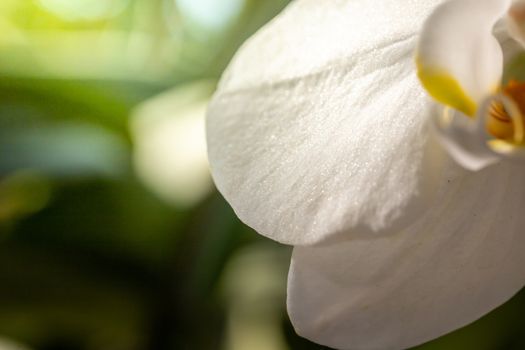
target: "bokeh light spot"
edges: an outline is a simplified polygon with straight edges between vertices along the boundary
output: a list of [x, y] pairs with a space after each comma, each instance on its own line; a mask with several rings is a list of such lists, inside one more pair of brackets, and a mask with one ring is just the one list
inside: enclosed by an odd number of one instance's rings
[[189, 207], [197, 203], [208, 194], [212, 187], [206, 148], [205, 131], [205, 120], [206, 108], [214, 86], [211, 82], [203, 81], [176, 88], [153, 98], [138, 106], [131, 120], [131, 131], [134, 142], [134, 163], [136, 172], [148, 188], [160, 198], [171, 204], [181, 207]]
[[239, 16], [245, 4], [245, 0], [175, 0], [177, 6], [182, 15], [195, 22], [200, 26], [211, 29], [220, 29], [226, 26]]

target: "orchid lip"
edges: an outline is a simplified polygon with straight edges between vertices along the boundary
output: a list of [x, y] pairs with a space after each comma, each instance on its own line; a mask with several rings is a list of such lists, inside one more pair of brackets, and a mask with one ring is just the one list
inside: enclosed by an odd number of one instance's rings
[[[520, 107], [520, 102], [512, 98], [505, 87], [501, 92], [490, 96], [483, 100], [473, 118], [451, 107], [445, 106], [442, 113], [437, 116], [435, 123], [438, 132], [448, 146], [450, 152], [453, 157], [459, 152], [473, 158], [483, 159], [488, 157], [521, 161], [525, 161], [525, 114]], [[525, 84], [520, 84], [525, 88]]]

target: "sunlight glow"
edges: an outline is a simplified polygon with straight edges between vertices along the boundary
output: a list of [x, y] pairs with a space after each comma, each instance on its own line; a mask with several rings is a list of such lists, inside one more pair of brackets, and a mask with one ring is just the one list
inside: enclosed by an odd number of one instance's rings
[[245, 0], [174, 0], [180, 12], [189, 19], [204, 27], [212, 29], [220, 29], [226, 26], [240, 14], [245, 4]]
[[135, 147], [134, 156], [135, 170], [146, 186], [160, 198], [167, 202], [177, 206], [192, 206], [207, 194], [212, 187], [207, 156], [205, 134], [205, 116], [208, 100], [211, 94], [213, 85], [207, 82], [202, 82], [169, 91], [146, 102], [137, 109], [131, 122], [131, 129]]
[[113, 17], [121, 13], [129, 3], [129, 0], [38, 0], [40, 5], [48, 11], [60, 17], [65, 20], [70, 20], [74, 21], [81, 20], [99, 20]]

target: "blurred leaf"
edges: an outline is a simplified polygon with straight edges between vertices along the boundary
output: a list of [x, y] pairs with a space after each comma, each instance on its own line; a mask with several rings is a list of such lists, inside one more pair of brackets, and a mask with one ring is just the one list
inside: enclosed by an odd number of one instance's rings
[[48, 180], [39, 174], [26, 171], [18, 171], [13, 174], [0, 180], [0, 233], [3, 229], [8, 230], [10, 225], [16, 220], [28, 215], [33, 214], [44, 208], [49, 202], [51, 195], [51, 186]]
[[144, 334], [139, 333], [144, 310], [144, 303], [141, 299], [141, 295], [129, 287], [119, 275], [112, 275], [106, 271], [79, 265], [78, 260], [51, 253], [4, 244], [0, 249], [0, 273], [2, 280], [0, 287], [0, 333], [5, 334], [17, 339], [25, 339], [27, 343], [39, 349], [44, 344], [61, 339], [73, 339], [85, 349], [102, 349], [106, 348], [127, 350], [134, 349], [141, 349], [140, 342]]
[[113, 17], [123, 11], [129, 4], [130, 0], [47, 0], [38, 0], [37, 2], [46, 10], [59, 16], [66, 20], [96, 20]]
[[134, 86], [117, 86], [92, 82], [64, 81], [32, 79], [14, 79], [0, 76], [0, 131], [9, 128], [15, 128], [38, 127], [50, 122], [65, 121], [76, 121], [104, 126], [124, 136], [127, 124], [127, 117], [132, 104], [143, 98], [144, 94], [154, 93], [148, 90], [144, 91], [142, 87], [136, 89], [141, 92], [134, 91]]
[[227, 300], [228, 312], [228, 336], [225, 343], [225, 350], [242, 350], [246, 349], [261, 350], [283, 350], [288, 348], [284, 340], [283, 331], [279, 321], [285, 309], [287, 270], [290, 260], [291, 248], [274, 243], [257, 243], [241, 249], [232, 256], [226, 268], [223, 280], [224, 293]]
[[14, 129], [6, 131], [0, 131], [0, 173], [7, 173], [22, 169], [30, 169], [55, 176], [91, 176], [95, 175], [113, 177], [123, 173], [127, 165], [127, 154], [125, 144], [115, 135], [99, 127], [87, 125], [68, 123], [36, 128]]
[[62, 182], [57, 189], [51, 204], [40, 212], [20, 222], [11, 239], [46, 249], [66, 249], [86, 254], [98, 259], [120, 261], [126, 264], [142, 265], [144, 269], [150, 269], [166, 261], [173, 249], [170, 243], [178, 238], [177, 226], [182, 214], [173, 212], [142, 189], [136, 181], [130, 178], [116, 181], [99, 180]]

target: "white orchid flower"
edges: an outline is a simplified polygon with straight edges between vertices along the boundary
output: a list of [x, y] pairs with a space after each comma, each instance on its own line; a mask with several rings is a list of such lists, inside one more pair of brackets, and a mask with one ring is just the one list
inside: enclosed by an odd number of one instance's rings
[[[421, 34], [417, 57], [418, 70], [421, 81], [430, 94], [447, 107], [436, 119], [436, 125], [444, 145], [453, 157], [467, 169], [478, 170], [504, 158], [525, 160], [525, 140], [524, 119], [521, 112], [525, 110], [525, 84], [512, 79], [506, 86], [502, 86], [503, 54], [500, 44], [492, 34], [497, 21], [507, 14], [506, 23], [511, 35], [519, 41], [525, 39], [520, 24], [525, 24], [525, 3], [516, 3], [511, 8], [512, 0], [499, 1], [483, 0], [479, 8], [480, 1], [455, 1], [447, 3], [437, 9], [428, 19]], [[469, 23], [464, 22], [465, 16], [469, 16]]]
[[[525, 223], [525, 169], [506, 158], [519, 159], [522, 137], [521, 103], [508, 86], [501, 86], [501, 74], [508, 51], [502, 50], [492, 33], [494, 25], [505, 44], [511, 35], [524, 42], [520, 24], [521, 4], [502, 0], [343, 0], [337, 1], [297, 0], [242, 47], [225, 73], [208, 111], [207, 124], [208, 151], [215, 183], [241, 219], [258, 232], [277, 241], [295, 246], [288, 281], [288, 311], [297, 333], [316, 342], [339, 349], [401, 349], [422, 343], [474, 321], [513, 296], [525, 283], [524, 229]], [[498, 117], [505, 125], [493, 124]]]

